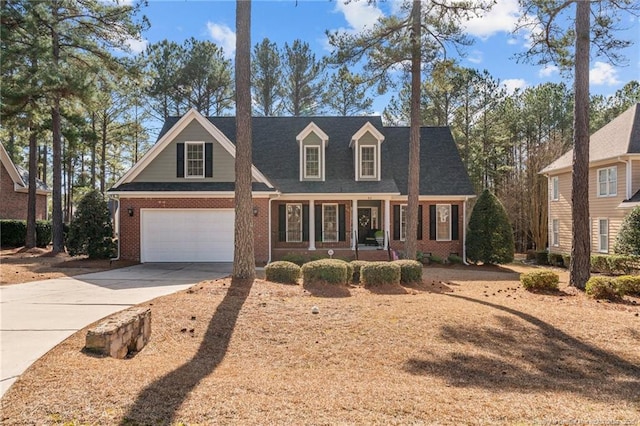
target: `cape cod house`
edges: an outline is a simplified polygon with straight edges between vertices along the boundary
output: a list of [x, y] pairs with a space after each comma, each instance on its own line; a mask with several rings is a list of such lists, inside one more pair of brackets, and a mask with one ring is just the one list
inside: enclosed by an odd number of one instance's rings
[[[331, 248], [335, 257], [354, 258], [356, 250], [376, 252], [375, 230], [383, 231], [382, 248], [402, 251], [406, 234], [407, 182], [409, 127], [384, 127], [380, 117], [253, 117], [253, 206], [256, 263], [260, 264], [279, 259], [290, 253], [325, 255]], [[232, 261], [234, 237], [234, 199], [235, 117], [205, 117], [193, 109], [183, 116], [167, 120], [155, 145], [109, 191], [109, 195], [118, 201], [116, 224], [121, 258], [146, 262], [194, 261]], [[464, 255], [465, 219], [468, 200], [475, 195], [449, 129], [445, 127], [426, 127], [421, 130], [420, 187], [418, 229], [418, 250], [446, 257], [451, 254]]]
[[[623, 219], [633, 207], [640, 205], [640, 104], [637, 103], [590, 136], [589, 155], [589, 204], [591, 252], [595, 254], [611, 253]], [[549, 250], [554, 253], [567, 254], [571, 252], [572, 236], [571, 192], [572, 184], [572, 149], [540, 171], [548, 177], [549, 201], [548, 228], [549, 232]]]

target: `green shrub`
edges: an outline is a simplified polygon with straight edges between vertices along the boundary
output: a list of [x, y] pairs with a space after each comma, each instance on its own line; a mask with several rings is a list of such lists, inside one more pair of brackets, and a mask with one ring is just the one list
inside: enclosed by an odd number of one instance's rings
[[75, 212], [73, 220], [70, 225], [68, 237], [66, 243], [67, 248], [70, 255], [86, 254], [90, 258], [107, 258], [115, 254], [115, 244], [113, 238], [113, 233], [109, 209], [105, 200], [101, 193], [96, 190], [91, 190], [81, 199]]
[[558, 290], [559, 277], [558, 274], [548, 270], [541, 270], [522, 274], [520, 276], [520, 280], [524, 288], [528, 290]]
[[564, 265], [563, 260], [562, 254], [556, 253], [550, 253], [552, 252], [548, 253], [548, 264], [550, 265], [559, 267]]
[[607, 256], [607, 260], [610, 273], [615, 274], [630, 274], [636, 267], [640, 258], [635, 256], [625, 255], [611, 255]]
[[368, 261], [355, 260], [351, 262], [350, 263], [353, 269], [352, 280], [351, 279], [352, 282], [357, 284], [361, 282], [361, 268], [365, 265], [369, 263]]
[[386, 284], [399, 284], [401, 277], [401, 269], [399, 265], [394, 262], [370, 262], [366, 265], [362, 266], [361, 271], [361, 281], [365, 287], [374, 287]]
[[443, 263], [443, 259], [441, 257], [432, 254], [432, 255], [429, 256], [429, 262], [432, 263], [441, 264]]
[[564, 267], [568, 269], [569, 267], [570, 269], [571, 255], [569, 254], [562, 254], [563, 264]]
[[539, 251], [535, 253], [535, 256], [536, 264], [541, 265], [548, 265], [548, 255], [547, 251]]
[[36, 245], [39, 247], [45, 247], [51, 242], [52, 238], [52, 226], [50, 221], [36, 221]]
[[457, 255], [452, 255], [449, 255], [447, 259], [449, 263], [454, 264], [463, 264], [464, 262], [462, 257]]
[[594, 276], [587, 281], [585, 290], [587, 295], [589, 295], [596, 299], [603, 299], [614, 300], [619, 298], [624, 295], [623, 289], [617, 285], [614, 278], [599, 276]]
[[474, 263], [480, 261], [486, 264], [500, 264], [513, 262], [515, 248], [513, 236], [513, 231], [506, 212], [499, 200], [488, 190], [484, 190], [475, 205], [469, 221], [466, 245], [467, 258]]
[[615, 278], [614, 281], [615, 285], [621, 290], [623, 294], [628, 294], [638, 296], [640, 296], [640, 275], [624, 275]]
[[598, 273], [610, 274], [609, 261], [608, 263], [607, 256], [603, 255], [592, 255], [590, 259], [591, 271]]
[[397, 260], [392, 262], [400, 267], [401, 273], [400, 281], [403, 283], [409, 283], [420, 282], [422, 279], [422, 265], [420, 262], [412, 260]]
[[348, 274], [350, 269], [349, 264], [344, 261], [336, 259], [321, 259], [305, 263], [302, 267], [303, 284], [306, 284], [320, 282], [324, 282], [332, 284], [345, 284], [349, 282], [350, 278]]
[[308, 258], [304, 255], [299, 253], [288, 253], [282, 257], [282, 260], [285, 261], [296, 264], [296, 265], [301, 266], [305, 263], [308, 262]]
[[286, 261], [277, 261], [268, 264], [265, 268], [266, 280], [279, 283], [287, 283], [296, 284], [301, 274], [301, 270], [299, 266], [294, 263]]
[[636, 206], [623, 220], [614, 245], [614, 251], [619, 254], [623, 254], [640, 256], [640, 206]]
[[22, 220], [0, 220], [0, 244], [4, 247], [19, 247], [24, 245], [26, 237], [26, 221]]

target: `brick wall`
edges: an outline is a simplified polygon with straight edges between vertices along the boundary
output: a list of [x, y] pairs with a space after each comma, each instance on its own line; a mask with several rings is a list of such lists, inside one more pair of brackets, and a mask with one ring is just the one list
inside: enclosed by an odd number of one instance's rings
[[[16, 192], [14, 189], [14, 183], [11, 177], [5, 167], [1, 164], [0, 169], [0, 219], [12, 219], [27, 220], [27, 214], [28, 194], [25, 192]], [[46, 201], [47, 195], [36, 195], [36, 220], [42, 220], [46, 219], [46, 213], [47, 205]]]
[[[120, 258], [128, 260], [140, 261], [140, 209], [197, 209], [234, 208], [234, 199], [198, 198], [156, 198], [150, 199], [120, 198]], [[254, 199], [253, 205], [258, 208], [258, 215], [254, 217], [254, 251], [256, 263], [263, 264], [267, 262], [269, 256], [268, 237], [268, 199]], [[128, 207], [133, 207], [135, 212], [133, 216], [128, 216]]]

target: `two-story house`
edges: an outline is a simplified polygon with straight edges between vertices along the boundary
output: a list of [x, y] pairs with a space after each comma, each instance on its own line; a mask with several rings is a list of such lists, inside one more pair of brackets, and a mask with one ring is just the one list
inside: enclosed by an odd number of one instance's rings
[[[595, 254], [612, 253], [618, 231], [624, 218], [634, 206], [640, 205], [640, 104], [636, 104], [596, 132], [590, 137], [589, 156], [589, 206], [591, 241], [591, 252]], [[571, 190], [572, 186], [572, 166], [573, 150], [571, 150], [540, 171], [548, 177], [549, 199], [548, 229], [549, 233], [549, 251], [556, 253], [570, 253], [572, 240]]]
[[[409, 127], [384, 127], [380, 117], [256, 117], [252, 119], [253, 145], [253, 206], [256, 263], [263, 263], [279, 259], [291, 252], [324, 255], [331, 249], [336, 257], [353, 258], [356, 247], [364, 248], [373, 241], [372, 231], [381, 230], [384, 236], [383, 247], [403, 251], [406, 233]], [[118, 201], [116, 222], [120, 257], [143, 262], [196, 261], [229, 261], [233, 260], [234, 228], [234, 203], [235, 117], [205, 117], [192, 109], [181, 118], [171, 118], [165, 124], [156, 143], [143, 158], [109, 190], [109, 195]], [[465, 218], [468, 200], [475, 195], [449, 129], [445, 127], [421, 128], [420, 189], [418, 227], [418, 250], [443, 256], [464, 254]]]

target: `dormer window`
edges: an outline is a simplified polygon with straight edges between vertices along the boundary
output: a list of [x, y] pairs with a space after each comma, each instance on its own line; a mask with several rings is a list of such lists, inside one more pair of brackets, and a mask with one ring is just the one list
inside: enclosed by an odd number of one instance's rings
[[376, 146], [360, 146], [360, 178], [374, 178], [377, 176], [376, 169]]
[[186, 154], [185, 169], [185, 176], [189, 178], [204, 178], [204, 161], [205, 157], [204, 152], [204, 142], [186, 142], [185, 145]]
[[304, 146], [304, 178], [320, 178], [320, 146]]

